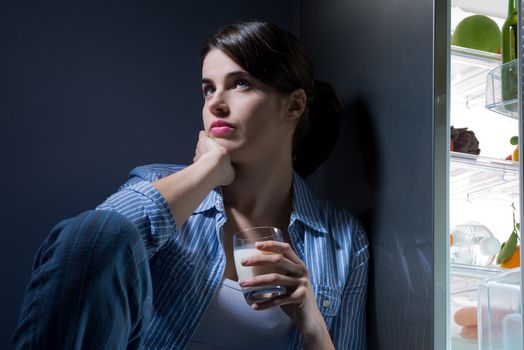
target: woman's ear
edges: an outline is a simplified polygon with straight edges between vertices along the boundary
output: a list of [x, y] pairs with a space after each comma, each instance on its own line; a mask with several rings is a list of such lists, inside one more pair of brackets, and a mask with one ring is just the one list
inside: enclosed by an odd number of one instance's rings
[[287, 111], [288, 116], [292, 119], [296, 119], [297, 121], [304, 112], [306, 107], [307, 101], [307, 97], [303, 89], [298, 89], [293, 91], [290, 95]]

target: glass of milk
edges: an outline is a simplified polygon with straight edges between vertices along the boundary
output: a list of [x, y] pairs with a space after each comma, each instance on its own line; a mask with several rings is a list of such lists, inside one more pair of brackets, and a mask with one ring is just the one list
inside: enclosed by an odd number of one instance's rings
[[[273, 273], [279, 271], [274, 266], [242, 266], [241, 260], [255, 255], [268, 254], [277, 254], [273, 252], [259, 250], [255, 246], [255, 242], [266, 241], [278, 241], [283, 242], [283, 237], [281, 232], [278, 228], [266, 226], [268, 227], [254, 227], [239, 231], [233, 237], [233, 246], [236, 271], [239, 279], [248, 279], [255, 276]], [[266, 285], [262, 286], [242, 288], [243, 293], [247, 303], [250, 305], [266, 301], [286, 293], [286, 287], [277, 285]]]

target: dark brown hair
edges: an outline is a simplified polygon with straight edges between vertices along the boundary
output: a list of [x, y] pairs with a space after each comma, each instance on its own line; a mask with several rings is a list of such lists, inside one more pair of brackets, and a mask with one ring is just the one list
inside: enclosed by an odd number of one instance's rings
[[290, 93], [300, 88], [304, 90], [308, 101], [306, 109], [295, 130], [293, 138], [293, 168], [300, 175], [305, 178], [313, 172], [326, 160], [335, 144], [337, 139], [341, 112], [341, 103], [334, 90], [328, 83], [314, 80], [313, 65], [305, 48], [295, 36], [273, 24], [257, 20], [238, 22], [221, 27], [206, 42], [201, 53], [201, 64], [211, 49], [219, 49], [253, 76], [282, 93]]

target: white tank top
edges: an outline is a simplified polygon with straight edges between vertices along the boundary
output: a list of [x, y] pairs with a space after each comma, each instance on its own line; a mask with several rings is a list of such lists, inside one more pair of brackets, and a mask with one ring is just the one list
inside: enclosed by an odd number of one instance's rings
[[224, 278], [218, 288], [209, 306], [186, 349], [193, 350], [244, 349], [254, 350], [263, 349], [281, 350], [288, 349], [293, 325], [292, 321], [279, 306], [266, 310], [254, 310], [246, 303], [240, 287], [236, 281]]

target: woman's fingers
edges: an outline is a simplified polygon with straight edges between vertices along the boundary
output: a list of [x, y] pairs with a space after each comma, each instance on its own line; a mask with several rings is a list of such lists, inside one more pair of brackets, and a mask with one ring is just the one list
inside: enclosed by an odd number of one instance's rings
[[280, 285], [291, 289], [295, 289], [299, 287], [307, 287], [307, 277], [293, 277], [280, 274], [276, 273], [270, 273], [268, 274], [260, 275], [253, 277], [249, 279], [239, 281], [239, 285], [243, 288], [255, 287], [259, 286], [270, 285]]
[[217, 178], [219, 187], [231, 184], [233, 182], [235, 175], [233, 166], [227, 150], [214, 139], [207, 136], [204, 130], [199, 131], [199, 138], [196, 147], [193, 162], [195, 163], [201, 159], [207, 158], [214, 166], [218, 176], [214, 178]]
[[245, 266], [271, 266], [276, 268], [281, 271], [283, 274], [295, 276], [301, 276], [304, 272], [303, 266], [297, 264], [288, 259], [282, 255], [277, 253], [275, 254], [273, 253], [269, 254], [261, 252], [263, 254], [254, 255], [247, 258], [240, 263]]
[[257, 310], [262, 310], [277, 306], [283, 306], [291, 304], [295, 304], [296, 306], [301, 307], [304, 305], [306, 298], [307, 291], [307, 287], [300, 285], [300, 286], [282, 296], [274, 298], [264, 302], [258, 303], [253, 304], [252, 307]]
[[296, 264], [303, 264], [302, 260], [298, 257], [290, 245], [287, 243], [276, 241], [264, 241], [260, 242], [256, 242], [256, 248], [260, 250], [264, 250], [273, 252], [281, 254]]
[[205, 137], [205, 133], [202, 129], [199, 133], [199, 135], [197, 145], [195, 151], [195, 155], [193, 159], [193, 162], [196, 162], [201, 156], [203, 152], [202, 147], [203, 149], [202, 140], [204, 135]]
[[197, 145], [195, 151], [195, 155], [193, 159], [194, 163], [195, 162], [204, 154], [212, 150], [221, 147], [214, 140], [210, 138], [206, 135], [205, 131], [201, 130], [199, 134]]

